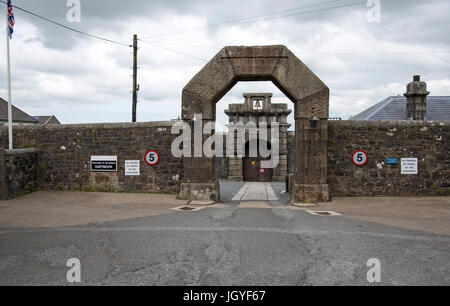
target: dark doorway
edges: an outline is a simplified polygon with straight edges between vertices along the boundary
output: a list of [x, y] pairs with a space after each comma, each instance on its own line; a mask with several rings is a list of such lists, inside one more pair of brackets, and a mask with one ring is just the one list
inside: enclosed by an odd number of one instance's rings
[[[262, 157], [260, 151], [260, 146], [259, 142], [264, 140], [258, 140], [260, 139], [254, 141], [257, 147], [257, 152], [256, 156], [250, 156], [250, 145], [251, 141], [247, 141], [245, 145], [245, 156], [242, 161], [243, 177], [243, 181], [264, 182], [271, 182], [273, 174], [273, 168], [262, 168], [261, 163], [262, 161], [271, 159], [271, 156], [266, 157]], [[267, 142], [267, 149], [271, 151], [271, 146], [270, 142]]]

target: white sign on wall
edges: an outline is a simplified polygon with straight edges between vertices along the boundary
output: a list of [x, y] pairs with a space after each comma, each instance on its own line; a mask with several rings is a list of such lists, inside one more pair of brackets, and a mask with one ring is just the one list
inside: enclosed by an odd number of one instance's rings
[[401, 158], [401, 174], [418, 174], [418, 159], [416, 158]]
[[125, 163], [125, 175], [128, 176], [139, 176], [140, 174], [140, 161], [138, 160], [126, 160]]

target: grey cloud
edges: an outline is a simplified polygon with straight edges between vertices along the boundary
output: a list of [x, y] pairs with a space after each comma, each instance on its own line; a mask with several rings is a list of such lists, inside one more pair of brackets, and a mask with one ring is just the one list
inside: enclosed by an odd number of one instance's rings
[[[363, 55], [335, 56], [328, 41], [337, 37], [343, 37], [338, 46], [344, 52], [358, 52], [362, 50], [377, 52], [401, 52], [400, 48], [413, 51], [426, 49], [449, 50], [450, 21], [445, 13], [449, 11], [449, 0], [420, 1], [416, 0], [382, 0], [382, 22], [369, 24], [365, 19], [367, 8], [365, 3], [356, 6], [269, 20], [262, 23], [245, 23], [239, 26], [236, 37], [227, 35], [228, 28], [213, 29], [206, 32], [194, 32], [187, 35], [162, 36], [149, 40], [158, 42], [163, 46], [206, 59], [212, 58], [224, 45], [237, 44], [286, 44], [331, 88], [331, 114], [348, 117], [339, 103], [352, 103], [356, 100], [370, 100], [367, 106], [397, 92], [372, 93], [371, 90], [392, 83], [406, 84], [414, 74], [422, 74], [424, 80], [432, 78], [436, 80], [449, 79], [450, 66], [447, 54], [430, 55]], [[51, 114], [55, 108], [67, 122], [78, 121], [86, 113], [86, 121], [128, 120], [129, 115], [113, 114], [113, 110], [103, 117], [91, 116], [86, 107], [94, 108], [98, 96], [108, 101], [99, 101], [97, 105], [108, 103], [122, 112], [128, 109], [130, 97], [131, 79], [125, 77], [122, 81], [108, 82], [108, 73], [96, 70], [104, 66], [94, 64], [87, 66], [80, 62], [78, 50], [91, 46], [95, 40], [87, 39], [16, 10], [16, 33], [22, 36], [25, 44], [42, 43], [44, 52], [49, 49], [67, 53], [67, 58], [51, 61], [35, 58], [16, 60], [15, 86], [25, 86], [30, 94], [21, 88], [18, 93], [20, 106], [46, 106]], [[94, 34], [118, 40], [131, 40], [132, 33], [137, 33], [140, 37], [188, 30], [196, 27], [189, 24], [183, 25], [181, 29], [144, 28], [133, 21], [139, 19], [150, 20], [156, 23], [169, 14], [179, 18], [189, 16], [203, 18], [208, 25], [227, 21], [327, 1], [255, 1], [230, 0], [226, 1], [196, 0], [155, 1], [137, 0], [122, 1], [102, 0], [82, 0], [82, 22], [71, 24], [65, 18], [67, 13], [66, 0], [13, 0], [13, 3], [61, 23]], [[142, 43], [139, 52], [141, 99], [139, 120], [161, 119], [161, 114], [155, 116], [151, 106], [156, 106], [169, 116], [176, 117], [179, 112], [179, 101], [182, 87], [205, 63]], [[61, 75], [78, 82], [93, 82], [98, 95], [94, 97], [81, 96], [64, 98], [43, 94], [37, 86], [28, 86], [40, 74]], [[113, 73], [130, 75], [131, 57], [130, 50], [117, 48], [104, 43], [105, 56], [118, 67]], [[223, 99], [228, 102], [241, 102], [242, 90], [265, 89], [281, 96], [271, 85], [249, 86], [234, 87]], [[30, 35], [22, 30], [21, 19], [38, 27], [38, 35]], [[326, 25], [354, 36], [347, 36], [327, 31]], [[211, 48], [197, 48], [182, 45], [202, 45], [205, 40]], [[356, 2], [352, 0], [341, 0], [335, 4]], [[168, 77], [168, 72], [182, 74]], [[314, 54], [315, 50], [330, 54]], [[248, 35], [238, 35], [248, 29]], [[38, 103], [43, 100], [51, 101], [47, 104]], [[203, 38], [202, 42], [197, 41], [196, 37]], [[331, 3], [323, 7], [329, 7], [335, 5]], [[4, 82], [4, 76], [0, 76], [0, 81]], [[357, 111], [346, 106], [346, 110]]]

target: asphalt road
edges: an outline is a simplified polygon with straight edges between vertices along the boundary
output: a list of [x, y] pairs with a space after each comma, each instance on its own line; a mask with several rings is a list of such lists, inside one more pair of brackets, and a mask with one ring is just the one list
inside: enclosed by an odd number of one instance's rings
[[381, 285], [450, 285], [450, 237], [409, 230], [345, 218], [345, 216], [313, 216], [303, 210], [276, 206], [269, 208], [242, 208], [236, 205], [224, 205], [224, 208], [207, 208], [197, 211], [188, 211], [169, 214], [71, 227], [47, 228], [0, 228], [0, 285], [69, 285], [65, 276], [69, 268], [65, 265], [69, 258], [78, 258], [81, 263], [81, 285], [370, 285], [365, 277], [369, 269], [366, 265], [369, 258], [378, 258], [381, 263]]

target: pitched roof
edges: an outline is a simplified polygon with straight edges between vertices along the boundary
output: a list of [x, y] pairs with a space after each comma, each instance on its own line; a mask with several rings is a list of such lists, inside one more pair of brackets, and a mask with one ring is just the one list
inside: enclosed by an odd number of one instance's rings
[[[13, 122], [33, 123], [37, 123], [37, 120], [27, 114], [18, 108], [13, 105], [12, 106], [12, 116]], [[8, 102], [1, 98], [0, 99], [0, 121], [4, 122], [8, 121]]]
[[[406, 97], [400, 96], [392, 96], [372, 106], [360, 113], [350, 118], [350, 120], [407, 120], [406, 101]], [[441, 121], [450, 121], [450, 96], [429, 96], [427, 99], [427, 107], [426, 120]]]
[[38, 122], [38, 123], [43, 125], [46, 124], [61, 124], [57, 118], [53, 115], [51, 116], [34, 116], [33, 118], [39, 121]]

